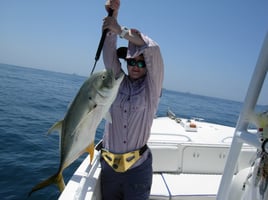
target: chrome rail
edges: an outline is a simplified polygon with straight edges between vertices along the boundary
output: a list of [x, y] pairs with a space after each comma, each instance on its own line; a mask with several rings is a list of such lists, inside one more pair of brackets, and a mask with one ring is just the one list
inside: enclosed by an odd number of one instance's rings
[[231, 183], [235, 170], [237, 162], [243, 143], [247, 143], [248, 144], [253, 145], [260, 150], [262, 148], [262, 144], [258, 139], [257, 134], [250, 133], [247, 131], [250, 121], [251, 116], [254, 114], [254, 110], [262, 88], [263, 83], [265, 79], [268, 68], [268, 33], [267, 33], [262, 46], [256, 66], [251, 79], [245, 99], [244, 104], [237, 123], [233, 139], [224, 170], [224, 171], [218, 192], [217, 200], [227, 200], [230, 190]]

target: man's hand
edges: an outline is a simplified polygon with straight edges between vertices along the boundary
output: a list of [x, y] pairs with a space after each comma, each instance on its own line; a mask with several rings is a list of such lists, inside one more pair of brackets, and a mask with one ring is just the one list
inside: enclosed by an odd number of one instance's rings
[[112, 9], [113, 11], [113, 17], [117, 17], [120, 6], [120, 0], [107, 0], [105, 4], [105, 8], [108, 13], [109, 13], [109, 10]]

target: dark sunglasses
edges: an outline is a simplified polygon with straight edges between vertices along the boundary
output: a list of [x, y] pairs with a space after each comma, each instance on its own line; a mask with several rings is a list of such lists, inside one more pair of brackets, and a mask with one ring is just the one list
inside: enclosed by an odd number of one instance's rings
[[144, 60], [140, 60], [136, 61], [135, 59], [127, 59], [127, 64], [130, 66], [137, 66], [138, 68], [142, 68], [146, 67], [145, 61]]

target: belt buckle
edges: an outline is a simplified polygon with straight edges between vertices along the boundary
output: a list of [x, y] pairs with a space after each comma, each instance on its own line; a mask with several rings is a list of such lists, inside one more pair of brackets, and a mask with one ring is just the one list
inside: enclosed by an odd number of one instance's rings
[[123, 154], [114, 154], [108, 151], [103, 149], [102, 152], [102, 156], [106, 162], [107, 163], [117, 172], [124, 172], [128, 170], [131, 166], [133, 166], [140, 157], [139, 151], [138, 150], [130, 152]]

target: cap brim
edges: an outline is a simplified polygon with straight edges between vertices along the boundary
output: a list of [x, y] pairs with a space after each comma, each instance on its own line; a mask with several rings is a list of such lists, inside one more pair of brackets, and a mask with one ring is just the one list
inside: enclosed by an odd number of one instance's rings
[[118, 58], [122, 59], [126, 59], [127, 53], [128, 48], [126, 47], [119, 47], [117, 50], [117, 54]]

